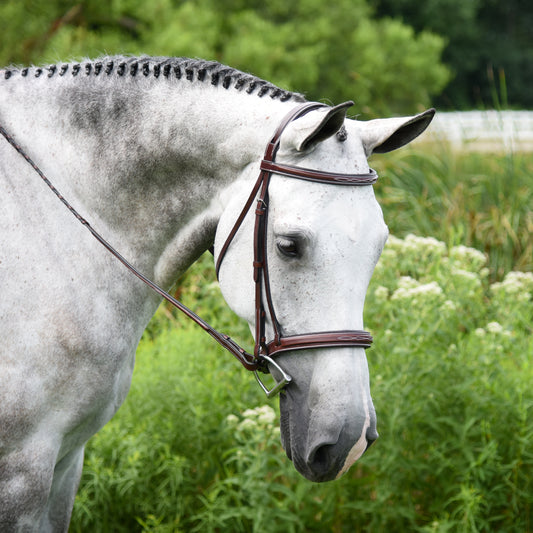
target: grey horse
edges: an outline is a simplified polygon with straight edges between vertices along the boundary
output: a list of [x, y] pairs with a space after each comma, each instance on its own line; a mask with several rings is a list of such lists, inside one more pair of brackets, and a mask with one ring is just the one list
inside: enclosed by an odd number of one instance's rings
[[[103, 57], [95, 61], [0, 70], [0, 124], [79, 212], [138, 269], [167, 290], [201, 254], [215, 244], [215, 259], [255, 181], [266, 143], [286, 113], [304, 101], [304, 97], [218, 63], [180, 58], [148, 58]], [[85, 442], [113, 416], [128, 394], [137, 343], [162, 298], [124, 268], [59, 201], [28, 163], [4, 138], [0, 137], [0, 331], [0, 531], [66, 531], [82, 469]], [[269, 190], [268, 253], [271, 292], [279, 322], [288, 334], [363, 328], [363, 306], [367, 286], [388, 232], [371, 186], [343, 187], [274, 176]], [[281, 395], [282, 444], [298, 470], [310, 480], [323, 481], [341, 476], [377, 436], [365, 351], [359, 347], [325, 348], [282, 353], [276, 360], [294, 379]], [[281, 136], [278, 161], [312, 169], [349, 174], [369, 172], [367, 156], [399, 148], [419, 135], [432, 120], [432, 110], [413, 117], [366, 121], [345, 120], [346, 106], [316, 109], [290, 124]], [[255, 327], [252, 269], [253, 217], [250, 213], [227, 251], [220, 270], [220, 285], [229, 307]], [[272, 324], [266, 323], [266, 336], [272, 334]]]

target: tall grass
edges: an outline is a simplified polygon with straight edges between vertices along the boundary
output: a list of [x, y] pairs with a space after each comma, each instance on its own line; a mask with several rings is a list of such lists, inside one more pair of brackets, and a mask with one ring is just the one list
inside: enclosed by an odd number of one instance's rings
[[432, 151], [424, 147], [424, 152], [409, 148], [377, 158], [373, 163], [380, 174], [380, 180], [374, 189], [385, 214], [385, 219], [394, 235], [404, 236], [410, 233], [433, 236], [449, 244], [464, 244], [488, 253], [491, 279], [501, 279], [505, 273], [513, 269], [531, 271], [533, 266], [533, 154], [516, 153], [512, 154], [461, 153], [450, 151], [444, 146]]
[[[141, 340], [131, 392], [116, 417], [88, 443], [81, 486], [74, 508], [71, 531], [242, 532], [493, 532], [533, 532], [533, 362], [533, 274], [509, 271], [531, 269], [531, 260], [524, 257], [532, 235], [524, 235], [531, 207], [529, 191], [523, 190], [532, 158], [486, 161], [479, 156], [422, 156], [414, 152], [380, 162], [382, 178], [377, 188], [392, 232], [406, 236], [402, 240], [391, 236], [369, 287], [365, 311], [366, 325], [377, 340], [368, 355], [380, 439], [341, 480], [325, 484], [312, 484], [299, 476], [280, 448], [276, 402], [267, 403], [252, 377], [199, 330], [162, 306]], [[249, 335], [246, 326], [227, 311], [214, 278], [211, 258], [206, 254], [188, 273], [178, 295], [218, 327], [245, 341]], [[509, 244], [505, 238], [508, 224], [495, 223], [506, 218], [518, 237]], [[420, 234], [438, 234], [442, 240], [405, 235], [413, 228]], [[490, 214], [497, 206], [510, 207], [507, 213]], [[462, 245], [479, 241], [481, 252]], [[507, 167], [509, 173], [490, 176], [489, 169], [498, 172]], [[497, 184], [505, 178], [513, 183]]]

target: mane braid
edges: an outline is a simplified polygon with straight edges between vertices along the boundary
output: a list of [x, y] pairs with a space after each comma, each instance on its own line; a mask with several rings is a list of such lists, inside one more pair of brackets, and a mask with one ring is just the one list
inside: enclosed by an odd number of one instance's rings
[[63, 77], [69, 72], [71, 76], [97, 77], [101, 76], [138, 77], [141, 73], [143, 78], [185, 80], [189, 82], [208, 83], [213, 86], [220, 86], [227, 90], [231, 89], [262, 97], [268, 94], [273, 99], [278, 99], [282, 101], [293, 100], [300, 102], [305, 102], [305, 98], [300, 94], [284, 90], [265, 80], [213, 61], [175, 57], [139, 57], [107, 56], [91, 61], [86, 61], [79, 63], [69, 63], [53, 64], [46, 67], [28, 67], [20, 68], [12, 67], [4, 69], [4, 76], [5, 80], [12, 79], [16, 73], [29, 79], [37, 78], [46, 73], [46, 78]]

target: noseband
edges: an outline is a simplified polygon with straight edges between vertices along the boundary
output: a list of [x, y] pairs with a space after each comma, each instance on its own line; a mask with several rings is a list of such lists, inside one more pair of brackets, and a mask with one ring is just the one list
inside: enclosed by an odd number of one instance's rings
[[[192, 311], [140, 272], [101, 236], [68, 202], [15, 140], [0, 125], [0, 133], [30, 165], [57, 197], [106, 249], [147, 285], [201, 327], [221, 345], [238, 359], [246, 369], [254, 372], [258, 382], [268, 397], [272, 397], [293, 380], [274, 360], [272, 356], [288, 351], [307, 349], [339, 347], [370, 347], [373, 339], [368, 332], [360, 330], [347, 330], [311, 333], [289, 336], [283, 336], [281, 326], [276, 317], [272, 300], [268, 273], [267, 252], [268, 188], [273, 173], [287, 177], [322, 183], [344, 186], [364, 186], [374, 184], [379, 176], [372, 168], [367, 174], [342, 174], [323, 172], [275, 162], [275, 157], [280, 145], [281, 134], [290, 123], [311, 111], [328, 106], [315, 103], [306, 103], [294, 109], [284, 118], [267, 147], [260, 165], [260, 174], [243, 209], [221, 249], [216, 266], [217, 277], [224, 257], [234, 237], [257, 196], [257, 201], [255, 213], [253, 277], [255, 285], [255, 317], [256, 329], [254, 353], [250, 354], [228, 336], [217, 331]], [[269, 372], [269, 365], [276, 369], [281, 378], [271, 390], [264, 386], [256, 371]], [[274, 340], [266, 342], [266, 323], [265, 300], [274, 332]]]

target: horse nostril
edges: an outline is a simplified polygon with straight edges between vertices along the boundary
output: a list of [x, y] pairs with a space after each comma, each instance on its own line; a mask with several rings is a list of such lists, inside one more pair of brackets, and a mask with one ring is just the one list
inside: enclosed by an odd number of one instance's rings
[[310, 455], [307, 463], [316, 476], [316, 479], [320, 481], [325, 480], [332, 479], [331, 475], [329, 475], [333, 465], [332, 452], [334, 445], [330, 444], [324, 444], [316, 447]]
[[321, 470], [327, 466], [329, 460], [328, 453], [329, 448], [331, 448], [331, 445], [322, 445], [317, 447], [309, 457], [309, 463], [317, 467]]

